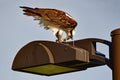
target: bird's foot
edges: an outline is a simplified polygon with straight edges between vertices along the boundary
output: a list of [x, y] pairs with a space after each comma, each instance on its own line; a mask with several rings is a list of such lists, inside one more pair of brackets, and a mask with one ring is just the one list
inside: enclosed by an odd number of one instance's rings
[[62, 40], [65, 42], [71, 38], [67, 37]]
[[57, 39], [56, 42], [58, 43], [62, 43], [67, 41], [64, 39]]

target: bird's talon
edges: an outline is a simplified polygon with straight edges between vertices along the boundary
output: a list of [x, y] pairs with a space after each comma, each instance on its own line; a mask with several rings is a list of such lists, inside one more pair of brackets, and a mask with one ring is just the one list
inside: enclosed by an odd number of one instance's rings
[[60, 42], [57, 38], [56, 41], [57, 43]]

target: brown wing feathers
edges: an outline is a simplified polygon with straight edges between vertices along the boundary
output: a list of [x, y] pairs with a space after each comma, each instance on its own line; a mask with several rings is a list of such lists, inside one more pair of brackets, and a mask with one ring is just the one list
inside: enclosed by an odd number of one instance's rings
[[66, 13], [62, 11], [54, 9], [44, 8], [33, 8], [25, 7], [19, 7], [24, 9], [22, 10], [26, 13], [23, 14], [30, 16], [36, 16], [43, 17], [47, 20], [54, 24], [57, 24], [61, 26], [61, 27], [68, 28], [75, 28], [77, 26], [77, 22], [73, 19], [67, 16], [66, 17]]
[[25, 7], [19, 7], [24, 9], [22, 10], [26, 13], [23, 14], [30, 16], [41, 16], [41, 14], [37, 12], [37, 10], [33, 8]]

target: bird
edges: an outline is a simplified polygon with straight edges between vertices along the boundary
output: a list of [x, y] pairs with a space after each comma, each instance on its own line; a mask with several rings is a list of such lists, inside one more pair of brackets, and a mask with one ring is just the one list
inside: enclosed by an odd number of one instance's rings
[[[56, 42], [61, 42], [59, 43], [65, 42], [70, 39], [74, 40], [73, 39], [74, 34], [75, 36], [75, 29], [77, 25], [77, 21], [69, 14], [68, 13], [61, 10], [50, 8], [33, 8], [24, 6], [20, 6], [20, 8], [22, 8], [24, 13], [23, 14], [25, 15], [34, 17], [34, 20], [38, 20], [39, 21], [39, 25], [44, 27], [46, 30], [50, 30], [52, 31], [54, 36], [56, 36], [57, 40], [56, 38]], [[65, 33], [66, 34], [65, 38], [63, 38], [63, 34]]]

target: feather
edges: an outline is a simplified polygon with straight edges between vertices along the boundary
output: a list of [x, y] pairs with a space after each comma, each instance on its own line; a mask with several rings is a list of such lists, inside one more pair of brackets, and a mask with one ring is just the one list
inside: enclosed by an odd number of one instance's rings
[[[73, 16], [71, 16], [67, 13], [63, 11], [55, 9], [45, 8], [33, 8], [21, 6], [20, 8], [23, 8], [24, 14], [28, 16], [32, 16], [36, 19], [34, 20], [38, 20], [40, 25], [43, 26], [44, 26], [45, 29], [50, 30], [52, 31], [55, 36], [56, 34], [56, 38], [57, 37], [59, 42], [64, 42], [62, 41], [67, 40], [73, 37], [75, 27], [77, 26], [77, 22], [71, 17]], [[66, 38], [62, 38], [63, 32], [65, 32], [67, 34]]]

